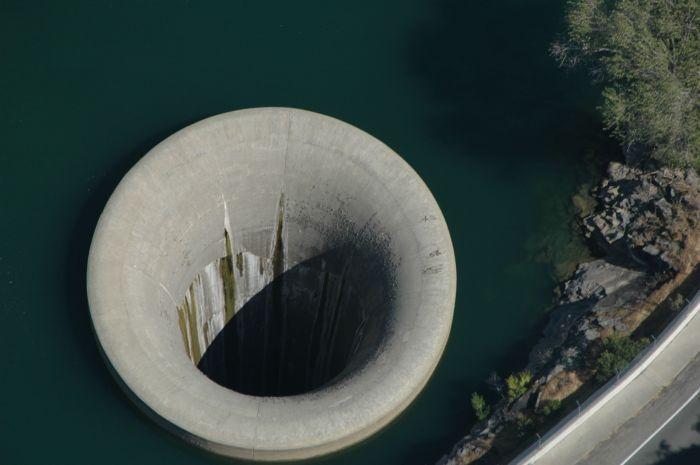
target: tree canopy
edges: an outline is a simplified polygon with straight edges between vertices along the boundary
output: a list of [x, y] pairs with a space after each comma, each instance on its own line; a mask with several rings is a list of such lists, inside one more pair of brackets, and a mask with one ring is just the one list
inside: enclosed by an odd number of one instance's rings
[[700, 167], [700, 105], [698, 101], [700, 90], [700, 0], [570, 0], [566, 19], [567, 29], [561, 40], [553, 44], [551, 52], [563, 67], [573, 67], [581, 64], [588, 68], [595, 81], [603, 85], [603, 102], [601, 107], [604, 123], [622, 143], [627, 152], [642, 153], [664, 165]]
[[627, 336], [612, 335], [603, 342], [603, 350], [598, 357], [595, 363], [596, 373], [596, 378], [599, 382], [603, 382], [610, 378], [617, 373], [622, 372], [625, 368], [643, 348], [649, 344], [649, 340], [646, 337], [636, 341]]

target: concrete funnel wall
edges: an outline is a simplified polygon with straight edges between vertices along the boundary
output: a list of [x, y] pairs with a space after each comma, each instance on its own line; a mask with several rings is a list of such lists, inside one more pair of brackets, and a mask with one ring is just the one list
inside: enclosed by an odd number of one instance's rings
[[449, 334], [456, 288], [454, 255], [445, 221], [432, 195], [416, 173], [385, 145], [360, 130], [332, 118], [305, 111], [281, 108], [267, 108], [237, 111], [209, 118], [177, 132], [149, 152], [123, 179], [105, 207], [94, 236], [88, 264], [88, 295], [93, 323], [101, 347], [120, 384], [154, 419], [183, 438], [222, 455], [263, 460], [298, 459], [324, 454], [360, 441], [385, 425], [406, 408], [424, 386], [440, 358]]

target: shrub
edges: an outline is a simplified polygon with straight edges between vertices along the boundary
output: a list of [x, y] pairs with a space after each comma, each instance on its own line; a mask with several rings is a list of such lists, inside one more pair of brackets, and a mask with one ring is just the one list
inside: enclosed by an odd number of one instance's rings
[[546, 401], [542, 407], [542, 413], [546, 416], [548, 416], [560, 409], [561, 405], [561, 400], [556, 399], [553, 399]]
[[525, 393], [532, 379], [532, 375], [529, 371], [525, 370], [518, 373], [509, 375], [506, 381], [508, 398], [511, 402]]
[[610, 378], [617, 373], [621, 372], [644, 347], [649, 344], [649, 340], [645, 338], [635, 341], [628, 336], [612, 335], [605, 340], [603, 344], [603, 350], [595, 361], [596, 381], [603, 382]]
[[490, 412], [490, 408], [482, 396], [475, 392], [471, 396], [471, 406], [478, 420], [481, 421], [488, 417]]
[[524, 434], [531, 429], [534, 424], [533, 419], [528, 415], [522, 412], [518, 412], [515, 416], [515, 425], [517, 430], [520, 435]]
[[680, 293], [676, 293], [672, 298], [670, 302], [671, 308], [674, 311], [678, 311], [682, 309], [685, 305], [685, 300], [684, 296]]

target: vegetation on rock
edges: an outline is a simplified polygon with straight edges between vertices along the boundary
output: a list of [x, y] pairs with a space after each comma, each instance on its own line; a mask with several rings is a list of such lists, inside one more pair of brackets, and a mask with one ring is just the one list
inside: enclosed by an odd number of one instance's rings
[[671, 308], [675, 311], [680, 311], [685, 305], [686, 301], [683, 295], [679, 292], [672, 297], [670, 302]]
[[534, 425], [534, 421], [532, 417], [521, 411], [516, 413], [514, 420], [515, 420], [515, 425], [519, 436], [521, 436], [525, 434], [530, 431], [530, 430]]
[[506, 382], [508, 399], [512, 401], [523, 395], [527, 390], [528, 387], [532, 380], [532, 375], [527, 369], [516, 374], [512, 374], [506, 378]]
[[486, 402], [483, 396], [475, 392], [471, 396], [471, 406], [478, 420], [481, 421], [488, 417], [490, 412], [490, 408]]
[[548, 416], [560, 409], [561, 405], [561, 400], [556, 399], [552, 399], [545, 402], [541, 409], [542, 413], [546, 416]]
[[636, 341], [627, 336], [622, 336], [614, 334], [604, 340], [603, 346], [603, 350], [595, 361], [596, 375], [596, 380], [600, 382], [605, 381], [623, 370], [645, 346], [649, 344], [649, 340], [646, 337]]
[[628, 154], [643, 154], [665, 165], [700, 167], [700, 23], [700, 2], [694, 0], [570, 0], [567, 18], [567, 30], [563, 38], [552, 46], [551, 52], [563, 67], [572, 67], [582, 64], [588, 68], [595, 81], [604, 85], [602, 109], [604, 123], [622, 143]]

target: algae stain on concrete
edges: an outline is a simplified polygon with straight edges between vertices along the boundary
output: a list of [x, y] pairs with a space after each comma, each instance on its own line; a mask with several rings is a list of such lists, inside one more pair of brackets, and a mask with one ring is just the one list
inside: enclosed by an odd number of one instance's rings
[[[226, 251], [226, 256], [219, 260], [219, 273], [222, 280], [224, 295], [225, 316], [224, 321], [227, 322], [233, 317], [235, 310], [235, 282], [233, 264], [233, 255], [230, 237], [228, 231], [224, 230], [224, 235]], [[242, 274], [242, 258], [241, 254], [236, 254], [236, 263], [239, 274]]]
[[281, 276], [284, 271], [284, 258], [285, 254], [283, 237], [284, 225], [284, 192], [280, 196], [277, 212], [277, 218], [274, 237], [274, 244], [272, 252], [273, 272], [275, 276]]
[[205, 266], [194, 278], [187, 290], [181, 304], [177, 306], [178, 320], [186, 355], [197, 365], [209, 346], [219, 333], [243, 306], [249, 300], [285, 271], [286, 263], [284, 244], [284, 195], [281, 194], [275, 220], [275, 229], [271, 235], [270, 256], [266, 257], [257, 255], [247, 250], [240, 241], [233, 236], [227, 207], [224, 202], [225, 211], [223, 236], [224, 240], [224, 256]]

